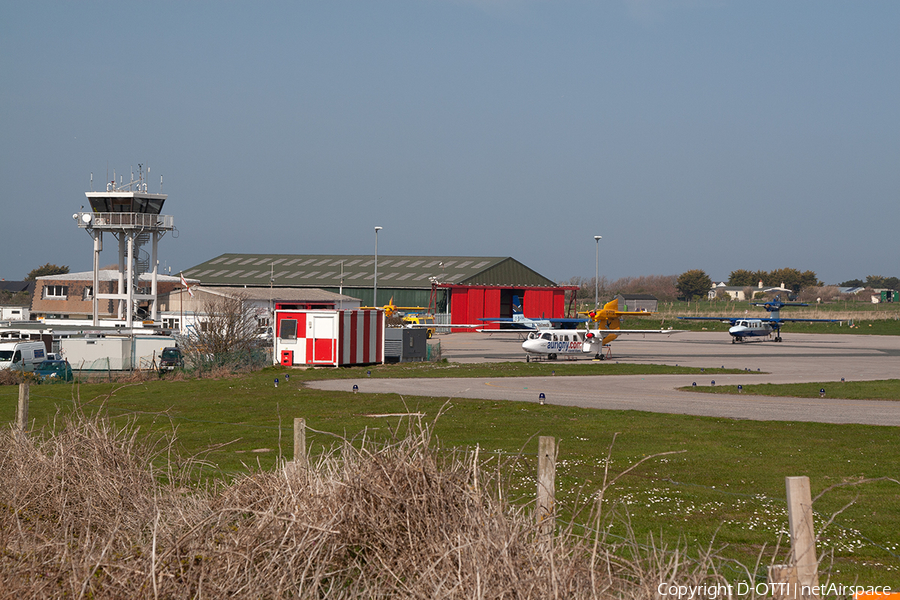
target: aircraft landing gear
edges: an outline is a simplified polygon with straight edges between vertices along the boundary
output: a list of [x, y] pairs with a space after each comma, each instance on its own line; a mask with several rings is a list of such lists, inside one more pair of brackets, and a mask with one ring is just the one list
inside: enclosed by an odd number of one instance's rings
[[601, 353], [597, 353], [595, 356], [595, 360], [604, 360], [604, 358], [602, 354]]
[[530, 355], [526, 355], [526, 363], [530, 363]]
[[557, 358], [557, 354], [553, 353], [549, 354], [548, 355], [548, 360], [556, 360]]

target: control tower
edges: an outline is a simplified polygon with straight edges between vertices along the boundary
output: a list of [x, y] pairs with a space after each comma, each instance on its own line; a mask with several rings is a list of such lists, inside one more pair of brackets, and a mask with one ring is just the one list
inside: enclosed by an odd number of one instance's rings
[[[116, 300], [118, 320], [124, 319], [128, 328], [132, 327], [138, 301], [150, 301], [151, 317], [155, 322], [158, 318], [157, 278], [158, 274], [158, 243], [165, 233], [174, 229], [174, 220], [172, 216], [160, 214], [167, 195], [148, 193], [141, 165], [139, 165], [139, 178], [135, 181], [133, 171], [130, 183], [116, 185], [115, 178], [106, 187], [106, 191], [85, 193], [91, 209], [73, 215], [79, 227], [86, 230], [93, 239], [93, 291], [92, 298], [93, 326], [99, 326], [99, 300]], [[104, 232], [108, 232], [118, 240], [118, 284], [115, 293], [99, 293], [99, 262], [102, 249]], [[138, 289], [137, 283], [140, 274], [151, 272], [151, 286], [149, 292]], [[140, 248], [151, 241], [151, 251], [149, 256]]]

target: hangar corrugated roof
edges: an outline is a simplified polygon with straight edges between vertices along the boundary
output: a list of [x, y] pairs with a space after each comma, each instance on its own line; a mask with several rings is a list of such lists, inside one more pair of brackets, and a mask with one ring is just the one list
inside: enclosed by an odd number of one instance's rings
[[241, 297], [251, 300], [256, 300], [286, 302], [327, 302], [352, 301], [357, 299], [347, 296], [316, 288], [288, 288], [278, 287], [274, 288], [266, 287], [248, 288], [229, 286], [194, 286], [192, 292], [206, 292], [218, 295]]
[[[303, 287], [336, 288], [340, 285], [343, 271], [343, 288], [372, 288], [374, 276], [374, 257], [370, 255], [295, 255], [273, 254], [224, 254], [184, 271], [185, 277], [198, 280], [205, 286], [267, 287], [271, 284], [280, 287]], [[378, 288], [413, 289], [430, 289], [432, 276], [442, 284], [535, 287], [555, 286], [557, 284], [510, 257], [404, 256], [378, 256]]]

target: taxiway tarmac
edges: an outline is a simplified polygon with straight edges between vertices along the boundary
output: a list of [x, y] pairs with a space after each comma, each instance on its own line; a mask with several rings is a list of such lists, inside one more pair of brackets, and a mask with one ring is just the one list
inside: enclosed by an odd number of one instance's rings
[[[670, 364], [706, 368], [720, 367], [744, 369], [745, 373], [728, 375], [563, 376], [514, 378], [365, 379], [310, 382], [310, 386], [320, 389], [349, 390], [358, 384], [360, 392], [451, 398], [474, 398], [538, 402], [538, 393], [544, 393], [548, 403], [602, 409], [631, 410], [757, 420], [802, 421], [900, 426], [900, 400], [843, 400], [828, 398], [828, 387], [839, 386], [842, 377], [849, 381], [900, 378], [900, 336], [785, 334], [783, 342], [751, 342], [731, 344], [726, 333], [685, 332], [662, 339], [658, 336], [621, 338], [612, 343], [611, 362]], [[439, 335], [443, 357], [453, 362], [525, 361], [520, 339], [510, 335], [464, 334]], [[781, 398], [745, 395], [706, 394], [678, 391], [679, 386], [710, 385], [713, 379], [717, 385], [764, 383], [827, 382], [825, 398]], [[589, 364], [591, 359], [581, 359], [577, 363]]]

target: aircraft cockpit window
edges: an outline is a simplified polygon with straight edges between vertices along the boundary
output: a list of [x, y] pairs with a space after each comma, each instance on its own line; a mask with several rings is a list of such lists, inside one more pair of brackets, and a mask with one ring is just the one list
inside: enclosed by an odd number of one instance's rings
[[549, 332], [547, 333], [542, 334], [541, 339], [547, 340], [550, 341], [552, 340], [552, 336]]

